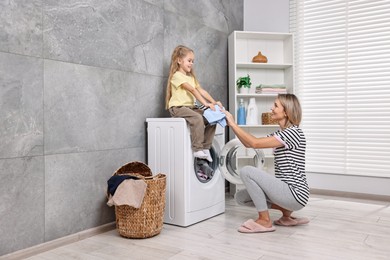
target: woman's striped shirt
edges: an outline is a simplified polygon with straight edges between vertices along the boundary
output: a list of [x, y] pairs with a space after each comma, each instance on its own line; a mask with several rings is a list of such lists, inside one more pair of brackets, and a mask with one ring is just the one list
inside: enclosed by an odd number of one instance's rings
[[305, 169], [305, 161], [306, 139], [302, 130], [296, 126], [292, 126], [283, 130], [279, 130], [269, 135], [270, 136], [274, 136], [285, 146], [276, 148], [274, 150], [275, 177], [280, 179], [288, 184], [293, 195], [299, 204], [305, 206], [309, 198], [309, 189], [306, 178]]

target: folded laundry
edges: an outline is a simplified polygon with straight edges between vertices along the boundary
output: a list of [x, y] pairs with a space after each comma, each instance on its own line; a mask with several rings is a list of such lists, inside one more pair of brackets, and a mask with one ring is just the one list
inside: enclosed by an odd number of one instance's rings
[[209, 108], [205, 110], [203, 115], [210, 124], [212, 125], [217, 123], [224, 127], [226, 126], [226, 117], [224, 113], [222, 112], [221, 108], [217, 105], [215, 105], [215, 111]]
[[283, 84], [261, 84], [256, 87], [257, 88], [285, 88], [287, 87]]
[[287, 93], [287, 90], [282, 88], [262, 88], [259, 90], [256, 89], [256, 93], [264, 93], [262, 94], [267, 93]]
[[257, 86], [256, 85], [255, 93], [267, 94], [278, 93], [285, 93], [287, 92], [286, 87], [284, 84], [261, 84]]

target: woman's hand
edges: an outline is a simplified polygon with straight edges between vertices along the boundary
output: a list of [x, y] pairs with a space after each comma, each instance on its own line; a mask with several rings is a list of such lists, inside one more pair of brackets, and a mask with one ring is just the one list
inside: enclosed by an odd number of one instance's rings
[[222, 111], [225, 115], [226, 116], [226, 120], [229, 126], [231, 126], [234, 122], [235, 124], [235, 120], [233, 116], [230, 112], [226, 110], [222, 110]]

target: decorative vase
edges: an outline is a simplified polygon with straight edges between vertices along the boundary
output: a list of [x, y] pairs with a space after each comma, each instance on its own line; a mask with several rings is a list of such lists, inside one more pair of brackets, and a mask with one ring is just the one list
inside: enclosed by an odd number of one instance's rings
[[267, 57], [263, 55], [262, 54], [259, 50], [258, 55], [254, 56], [252, 60], [252, 62], [259, 63], [267, 63], [268, 61]]

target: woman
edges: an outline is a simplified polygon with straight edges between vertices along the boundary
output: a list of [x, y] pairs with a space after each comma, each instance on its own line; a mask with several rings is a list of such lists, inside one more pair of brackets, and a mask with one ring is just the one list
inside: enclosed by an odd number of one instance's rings
[[233, 117], [229, 112], [225, 111], [227, 122], [234, 132], [238, 139], [242, 142], [245, 147], [258, 149], [261, 148], [274, 148], [275, 177], [258, 168], [250, 166], [243, 167], [240, 171], [240, 176], [246, 188], [240, 191], [236, 194], [236, 200], [241, 204], [247, 205], [253, 202], [258, 212], [258, 218], [255, 220], [250, 219], [242, 224], [238, 231], [245, 233], [255, 233], [270, 232], [275, 230], [269, 215], [269, 208], [282, 211], [282, 217], [274, 222], [275, 225], [290, 226], [305, 224], [310, 221], [306, 218], [297, 218], [292, 216], [293, 211], [301, 210], [307, 204], [309, 197], [309, 188], [306, 180], [305, 169], [305, 156], [306, 140], [303, 132], [299, 127], [302, 115], [300, 103], [295, 95], [291, 94], [279, 94], [275, 100], [272, 110], [272, 118], [279, 122], [280, 129], [266, 137], [258, 138], [246, 132], [238, 126]]

